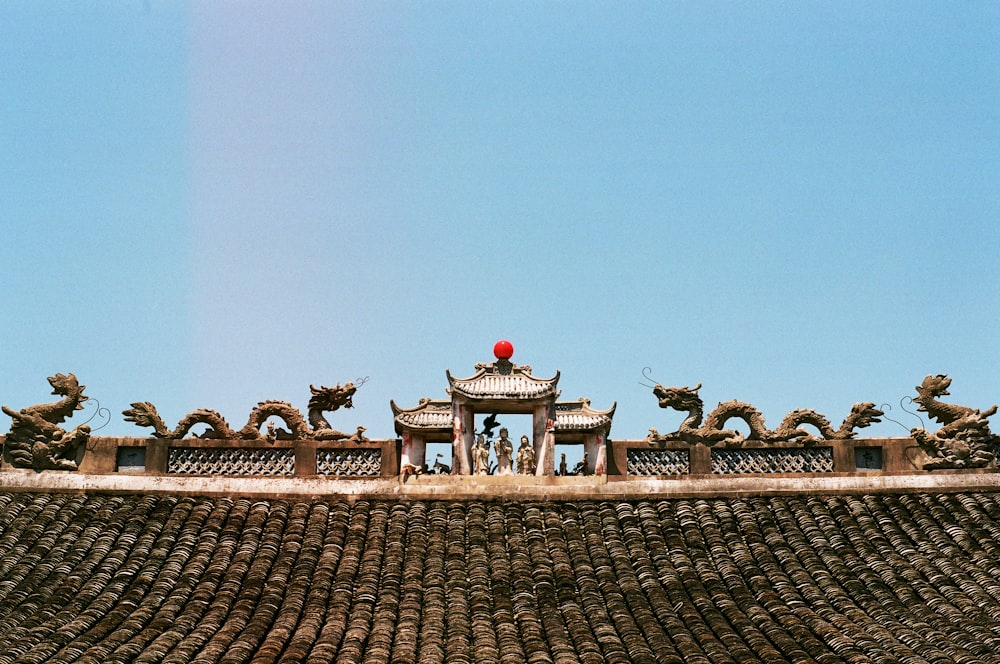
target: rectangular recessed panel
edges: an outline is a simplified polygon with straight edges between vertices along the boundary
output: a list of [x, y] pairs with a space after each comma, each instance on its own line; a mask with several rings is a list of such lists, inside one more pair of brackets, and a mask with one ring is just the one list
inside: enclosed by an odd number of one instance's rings
[[882, 458], [882, 447], [855, 447], [855, 454], [856, 468], [863, 471], [876, 470], [881, 470], [883, 465]]
[[116, 457], [116, 471], [122, 473], [144, 473], [146, 469], [145, 461], [146, 451], [146, 447], [118, 447]]

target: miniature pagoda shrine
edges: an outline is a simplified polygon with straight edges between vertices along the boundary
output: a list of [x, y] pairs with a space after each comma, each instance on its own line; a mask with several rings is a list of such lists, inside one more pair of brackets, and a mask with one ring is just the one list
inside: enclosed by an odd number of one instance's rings
[[532, 415], [532, 430], [529, 444], [530, 453], [518, 457], [530, 457], [534, 467], [534, 473], [526, 473], [520, 464], [518, 474], [555, 475], [556, 445], [569, 444], [583, 445], [584, 455], [581, 468], [582, 474], [603, 475], [607, 469], [607, 443], [616, 403], [606, 410], [592, 409], [589, 399], [557, 401], [560, 393], [557, 387], [560, 373], [548, 379], [532, 376], [531, 366], [512, 364], [513, 346], [503, 339], [494, 346], [495, 362], [475, 365], [476, 373], [467, 378], [455, 378], [446, 370], [449, 386], [446, 391], [451, 397], [447, 400], [421, 399], [416, 407], [405, 409], [392, 402], [395, 430], [402, 440], [401, 469], [425, 469], [427, 443], [452, 443], [451, 474], [470, 475], [476, 472], [475, 453], [484, 443], [476, 440], [475, 419], [476, 414], [513, 414]]

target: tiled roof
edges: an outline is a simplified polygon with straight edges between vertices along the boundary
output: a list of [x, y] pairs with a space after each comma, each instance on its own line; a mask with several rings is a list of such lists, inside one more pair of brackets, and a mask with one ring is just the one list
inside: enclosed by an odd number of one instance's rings
[[539, 399], [557, 396], [558, 371], [552, 379], [542, 379], [531, 376], [530, 367], [512, 365], [509, 372], [500, 371], [496, 363], [489, 365], [478, 365], [479, 369], [474, 376], [463, 379], [454, 378], [450, 372], [446, 372], [450, 384], [449, 393], [457, 393], [471, 399]]
[[601, 428], [610, 426], [616, 408], [616, 404], [604, 411], [599, 411], [591, 408], [589, 399], [581, 399], [574, 402], [557, 402], [556, 407], [557, 416], [556, 425], [556, 430], [594, 431]]
[[418, 406], [410, 409], [402, 409], [391, 400], [390, 404], [393, 411], [397, 434], [401, 427], [420, 429], [450, 430], [452, 426], [452, 406], [450, 401], [422, 400]]
[[[452, 427], [452, 407], [449, 401], [440, 401], [424, 400], [416, 407], [404, 410], [391, 401], [397, 433], [405, 428], [441, 431], [450, 431]], [[616, 405], [606, 410], [601, 411], [591, 408], [589, 400], [583, 399], [573, 402], [558, 402], [556, 406], [557, 414], [556, 429], [563, 431], [593, 431], [610, 425], [612, 420]]]
[[1000, 662], [1000, 493], [574, 502], [287, 501], [233, 498], [15, 493], [0, 495], [0, 664], [60, 662], [251, 662], [613, 662]]

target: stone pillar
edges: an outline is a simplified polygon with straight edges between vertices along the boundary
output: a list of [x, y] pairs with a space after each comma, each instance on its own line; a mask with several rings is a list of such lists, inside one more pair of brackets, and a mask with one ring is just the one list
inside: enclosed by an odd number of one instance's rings
[[317, 445], [315, 440], [296, 440], [293, 445], [293, 452], [295, 459], [295, 475], [300, 476], [312, 476], [316, 475], [317, 467]]
[[474, 412], [468, 405], [460, 407], [463, 442], [463, 463], [468, 472], [462, 473], [472, 475], [474, 471], [473, 465], [472, 452], [473, 445], [475, 441], [475, 429]]
[[712, 472], [712, 467], [711, 448], [702, 443], [698, 443], [689, 447], [689, 475], [710, 475]]
[[555, 476], [555, 424], [554, 420], [550, 419], [545, 422], [545, 429], [540, 448], [536, 454], [537, 460], [536, 475], [541, 476]]
[[411, 461], [412, 455], [412, 435], [408, 432], [403, 431], [401, 438], [400, 461], [401, 468], [410, 465], [416, 465]]
[[452, 439], [453, 451], [451, 463], [453, 475], [468, 475], [471, 471], [471, 449], [466, 446], [462, 428], [462, 408], [456, 405], [453, 411], [453, 415], [452, 419], [453, 429]]
[[452, 413], [451, 422], [451, 475], [469, 475], [469, 468], [465, 461], [465, 456], [461, 446], [465, 444], [465, 439], [462, 435], [462, 416], [460, 415], [461, 409], [457, 409]]
[[[401, 450], [399, 441], [396, 439], [385, 439], [381, 441], [381, 477], [391, 477], [398, 476], [400, 472], [400, 467], [399, 462]], [[315, 451], [313, 457], [315, 460]]]
[[469, 475], [473, 473], [472, 456], [472, 448], [474, 440], [474, 411], [466, 404], [454, 403], [453, 408], [453, 446], [452, 475]]
[[405, 468], [408, 464], [422, 469], [427, 463], [426, 456], [426, 442], [423, 434], [416, 434], [409, 432], [403, 432], [402, 437], [402, 443], [400, 463], [401, 468]]
[[627, 476], [627, 445], [622, 441], [608, 440], [606, 446], [609, 450], [608, 467], [608, 475], [611, 476], [623, 477]]
[[536, 457], [536, 465], [540, 460], [540, 454], [545, 433], [546, 427], [546, 421], [548, 417], [548, 410], [547, 406], [535, 406], [532, 413], [533, 417], [532, 444]]
[[169, 441], [166, 439], [148, 439], [146, 451], [146, 474], [158, 475], [167, 473], [169, 450]]
[[594, 433], [592, 437], [588, 436], [585, 446], [585, 453], [587, 454], [588, 462], [587, 473], [595, 475], [607, 475], [607, 455], [606, 434], [602, 430]]

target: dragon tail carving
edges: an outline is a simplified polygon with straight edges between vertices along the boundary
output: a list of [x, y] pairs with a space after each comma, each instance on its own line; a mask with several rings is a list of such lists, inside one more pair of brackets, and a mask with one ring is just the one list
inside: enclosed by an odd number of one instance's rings
[[158, 438], [175, 438], [160, 416], [155, 406], [149, 402], [133, 402], [130, 409], [126, 409], [122, 413], [126, 422], [131, 422], [140, 427], [152, 427], [154, 430], [154, 436]]
[[838, 439], [852, 439], [856, 434], [855, 429], [866, 428], [873, 424], [881, 422], [881, 418], [884, 414], [883, 410], [878, 409], [873, 402], [862, 402], [853, 405], [850, 412], [833, 438]]
[[235, 434], [226, 421], [218, 412], [208, 409], [198, 409], [182, 418], [174, 429], [170, 430], [158, 413], [154, 405], [149, 402], [136, 402], [131, 404], [131, 408], [123, 411], [125, 421], [132, 422], [141, 427], [150, 427], [154, 429], [153, 436], [157, 438], [168, 439], [180, 439], [186, 436], [192, 428], [199, 424], [206, 424], [211, 428], [200, 437], [207, 438], [234, 438]]

